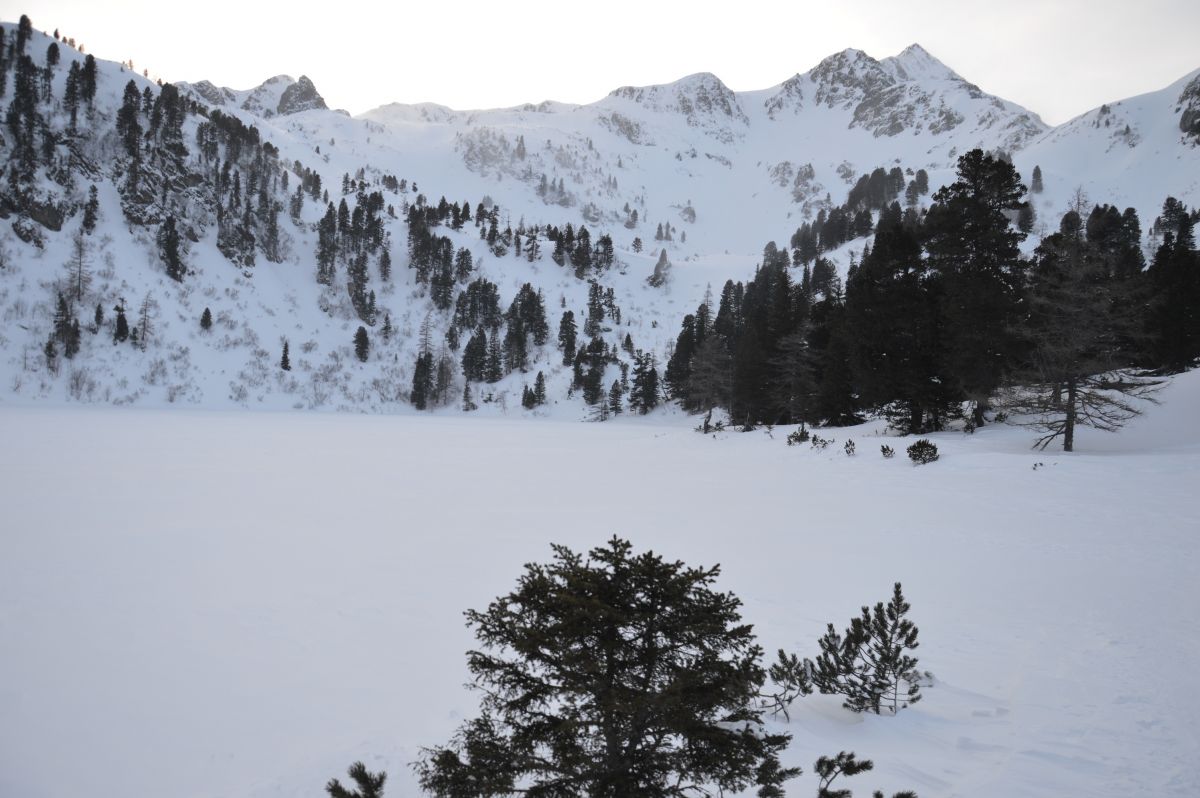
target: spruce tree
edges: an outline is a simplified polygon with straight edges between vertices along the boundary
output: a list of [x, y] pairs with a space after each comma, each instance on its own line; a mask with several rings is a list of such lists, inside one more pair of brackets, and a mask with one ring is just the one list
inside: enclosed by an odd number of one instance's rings
[[160, 258], [165, 266], [167, 276], [176, 281], [182, 281], [186, 271], [182, 258], [180, 236], [178, 232], [174, 215], [168, 215], [160, 226], [157, 236], [157, 244]]
[[1016, 333], [1019, 323], [1024, 266], [1019, 247], [1026, 235], [1010, 225], [1009, 214], [1020, 209], [1026, 191], [1012, 165], [976, 149], [959, 158], [956, 182], [937, 191], [926, 219], [928, 262], [940, 293], [940, 315], [943, 320], [942, 340], [945, 375], [962, 396], [974, 402], [974, 424], [981, 425], [990, 400], [1014, 364], [1020, 342]]
[[204, 310], [200, 319], [200, 326], [202, 330], [207, 331], [211, 329], [213, 322], [212, 315], [210, 310], [207, 306]]
[[541, 370], [537, 374], [533, 391], [534, 402], [538, 406], [544, 405], [547, 400], [545, 377]]
[[289, 355], [289, 346], [288, 341], [285, 337], [282, 344], [282, 353], [280, 363], [281, 370], [286, 371], [290, 371], [291, 367]]
[[764, 727], [756, 699], [764, 674], [750, 625], [742, 623], [738, 598], [712, 590], [720, 568], [690, 568], [650, 552], [635, 555], [631, 544], [616, 537], [585, 556], [556, 545], [552, 563], [527, 565], [514, 591], [481, 610], [465, 614], [480, 646], [468, 654], [468, 667], [481, 696], [481, 716], [464, 724], [449, 744], [426, 749], [415, 767], [421, 787], [430, 794], [454, 798], [515, 794], [604, 798], [646, 798], [740, 792], [757, 785], [762, 796], [782, 796], [782, 784], [800, 771], [778, 763], [790, 737]]
[[568, 310], [562, 314], [558, 330], [558, 345], [563, 354], [563, 365], [571, 365], [575, 355], [577, 343], [577, 330], [573, 312]]
[[370, 349], [370, 341], [365, 327], [359, 325], [354, 337], [354, 350], [357, 358], [362, 362], [367, 362]]
[[126, 341], [130, 336], [130, 331], [123, 304], [119, 304], [113, 309], [117, 313], [114, 329], [114, 343], [118, 343]]

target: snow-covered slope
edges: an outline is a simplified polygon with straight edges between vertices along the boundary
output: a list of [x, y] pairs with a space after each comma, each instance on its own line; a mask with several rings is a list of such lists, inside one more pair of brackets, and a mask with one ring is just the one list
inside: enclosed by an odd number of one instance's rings
[[[1039, 215], [1049, 225], [1082, 185], [1093, 201], [1135, 206], [1147, 223], [1169, 193], [1192, 205], [1200, 198], [1200, 147], [1190, 129], [1200, 105], [1195, 74], [1158, 93], [1113, 104], [1053, 130], [1026, 109], [981, 91], [917, 45], [880, 61], [856, 49], [834, 54], [810, 70], [762, 91], [732, 92], [714, 75], [701, 73], [661, 86], [621, 88], [589, 105], [546, 102], [504, 109], [457, 111], [433, 104], [385, 106], [356, 118], [328, 109], [311, 80], [278, 76], [249, 91], [233, 91], [201, 81], [180, 88], [203, 109], [239, 119], [270, 145], [266, 158], [293, 181], [314, 172], [337, 205], [345, 175], [394, 209], [382, 221], [394, 277], [385, 283], [373, 259], [369, 269], [381, 320], [389, 315], [397, 333], [385, 342], [372, 326], [373, 353], [365, 364], [356, 362], [350, 345], [359, 320], [343, 285], [315, 285], [317, 232], [325, 201], [306, 200], [293, 223], [279, 173], [271, 180], [281, 229], [277, 256], [238, 268], [220, 250], [218, 211], [205, 184], [217, 168], [195, 143], [204, 117], [190, 114], [181, 128], [187, 175], [165, 175], [161, 185], [183, 188], [144, 198], [134, 225], [122, 207], [125, 173], [115, 124], [127, 81], [152, 98], [160, 88], [114, 63], [98, 60], [98, 94], [74, 137], [62, 106], [69, 64], [84, 57], [61, 42], [63, 57], [52, 78], [53, 99], [39, 106], [57, 136], [57, 168], [40, 170], [37, 184], [23, 194], [24, 209], [0, 225], [0, 248], [7, 256], [0, 277], [0, 396], [5, 401], [77, 401], [394, 410], [405, 406], [422, 325], [428, 319], [439, 348], [450, 323], [407, 266], [405, 208], [419, 197], [499, 206], [499, 229], [569, 224], [613, 237], [615, 268], [594, 275], [622, 312], [619, 325], [610, 318], [602, 335], [609, 348], [631, 342], [664, 363], [684, 314], [694, 310], [708, 288], [751, 276], [766, 241], [786, 242], [796, 228], [823, 208], [842, 203], [855, 180], [875, 169], [927, 170], [932, 188], [951, 181], [957, 156], [975, 147], [1008, 151], [1026, 175], [1038, 163], [1046, 176], [1046, 192], [1037, 198]], [[503, 310], [526, 281], [542, 292], [552, 329], [565, 309], [583, 319], [589, 285], [550, 260], [545, 237], [539, 259], [496, 255], [470, 226], [436, 231], [473, 256], [475, 276], [497, 284]], [[101, 201], [97, 232], [85, 239], [92, 281], [80, 305], [85, 331], [96, 304], [107, 314], [102, 327], [83, 336], [82, 357], [49, 372], [42, 353], [91, 184]], [[567, 399], [572, 374], [551, 342], [531, 354], [530, 366], [489, 387], [483, 413], [516, 412], [522, 389], [542, 370], [559, 405], [535, 412], [581, 417], [588, 412], [577, 399]], [[149, 298], [155, 335], [146, 352], [111, 345], [112, 309], [121, 302], [134, 312]], [[188, 276], [181, 284], [167, 278], [153, 242], [158, 226], [168, 211], [183, 219]], [[661, 250], [675, 266], [665, 288], [645, 284]], [[52, 39], [35, 32], [26, 50], [39, 62]], [[843, 270], [865, 239], [830, 254]], [[277, 369], [284, 339], [291, 346], [292, 373]], [[197, 322], [207, 307], [217, 322], [204, 333]], [[656, 229], [671, 228], [671, 241], [655, 241]], [[384, 177], [403, 178], [405, 187], [384, 187]]]

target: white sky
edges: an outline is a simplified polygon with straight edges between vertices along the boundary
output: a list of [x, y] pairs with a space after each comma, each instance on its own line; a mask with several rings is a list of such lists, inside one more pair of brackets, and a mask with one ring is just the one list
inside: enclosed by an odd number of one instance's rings
[[1134, 3], [1105, 0], [934, 0], [912, 4], [896, 0], [843, 0], [715, 3], [612, 0], [589, 4], [543, 0], [408, 0], [270, 3], [253, 0], [167, 3], [160, 0], [0, 0], [0, 18], [9, 22], [28, 12], [36, 29], [72, 35], [98, 57], [133, 63], [168, 81], [205, 80], [238, 89], [250, 88], [275, 74], [308, 75], [331, 106], [359, 113], [388, 102], [434, 101], [460, 109], [504, 106], [547, 99], [584, 103], [597, 100], [618, 86], [667, 82], [697, 71], [713, 72], [735, 91], [770, 87], [847, 47], [856, 47], [880, 59], [916, 42], [982, 89], [1030, 108], [1054, 125], [1103, 103], [1164, 87], [1200, 65], [1200, 0], [1144, 0]]

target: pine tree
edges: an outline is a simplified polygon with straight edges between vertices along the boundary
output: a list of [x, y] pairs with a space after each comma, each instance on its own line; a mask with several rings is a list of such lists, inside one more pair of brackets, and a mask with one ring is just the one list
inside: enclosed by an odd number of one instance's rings
[[160, 226], [157, 236], [157, 244], [160, 258], [165, 266], [167, 276], [176, 281], [182, 281], [186, 270], [180, 250], [181, 243], [174, 215], [168, 215]]
[[367, 362], [370, 349], [370, 341], [365, 327], [359, 325], [354, 337], [354, 350], [357, 358], [362, 362]]
[[741, 622], [738, 598], [712, 589], [720, 568], [689, 568], [654, 554], [634, 554], [630, 543], [614, 537], [606, 546], [583, 555], [555, 545], [553, 563], [527, 565], [515, 590], [483, 610], [466, 613], [480, 646], [468, 655], [468, 666], [482, 698], [481, 716], [464, 724], [450, 744], [426, 749], [415, 767], [421, 788], [434, 795], [462, 797], [512, 794], [518, 790], [530, 794], [603, 798], [645, 798], [739, 792], [757, 784], [768, 796], [782, 795], [781, 785], [800, 771], [779, 765], [778, 756], [791, 738], [765, 728], [755, 699], [764, 677], [750, 626]]
[[946, 378], [966, 398], [974, 402], [974, 425], [982, 425], [988, 404], [1014, 363], [1020, 342], [1016, 333], [1019, 323], [1024, 266], [1019, 248], [1026, 235], [1011, 227], [1008, 214], [1020, 209], [1026, 191], [1012, 165], [976, 149], [959, 158], [956, 182], [937, 191], [926, 220], [928, 263], [939, 285]]
[[533, 392], [535, 405], [540, 406], [546, 404], [547, 398], [545, 378], [543, 372], [539, 371], [536, 377]]
[[563, 354], [563, 365], [571, 365], [575, 355], [577, 344], [577, 330], [573, 312], [568, 310], [562, 314], [558, 330], [558, 345]]
[[130, 331], [125, 313], [124, 304], [119, 304], [113, 309], [117, 314], [114, 329], [114, 343], [118, 343], [126, 341], [130, 336]]
[[414, 407], [419, 410], [424, 410], [430, 405], [434, 387], [434, 366], [432, 353], [425, 351], [418, 355], [414, 370], [410, 400]]
[[1001, 402], [1012, 418], [1045, 434], [1034, 444], [1043, 448], [1061, 436], [1064, 451], [1073, 451], [1077, 425], [1113, 432], [1141, 413], [1140, 402], [1150, 400], [1162, 382], [1135, 368], [1137, 344], [1141, 339], [1140, 303], [1125, 301], [1130, 291], [1127, 281], [1118, 277], [1120, 251], [1105, 253], [1100, 243], [1086, 236], [1078, 214], [1071, 210], [1064, 218], [1059, 232], [1045, 239], [1036, 251], [1027, 298], [1028, 310], [1024, 331], [1028, 344], [1012, 385], [1005, 390]]
[[84, 213], [82, 223], [83, 230], [89, 235], [94, 232], [98, 218], [99, 206], [97, 187], [93, 184], [90, 188], [87, 202], [84, 209]]
[[386, 780], [386, 773], [382, 771], [373, 774], [367, 770], [362, 761], [353, 763], [348, 770], [348, 774], [355, 783], [356, 789], [348, 789], [342, 786], [336, 778], [330, 780], [324, 788], [331, 798], [382, 798], [383, 790]]
[[831, 623], [819, 643], [821, 651], [810, 670], [813, 685], [824, 694], [838, 694], [845, 697], [844, 706], [852, 711], [880, 713], [885, 707], [893, 714], [920, 699], [917, 659], [905, 653], [917, 647], [917, 627], [905, 617], [910, 607], [902, 595], [900, 583], [895, 583], [892, 600], [885, 606], [881, 601], [872, 608], [864, 606], [860, 617], [853, 618], [844, 635], [838, 634]]
[[212, 315], [210, 310], [207, 306], [204, 310], [200, 319], [200, 326], [202, 330], [207, 331], [211, 329], [213, 322]]
[[282, 343], [282, 353], [280, 363], [281, 370], [286, 371], [290, 371], [291, 367], [289, 355], [289, 347], [288, 340], [285, 338]]
[[1034, 194], [1041, 194], [1044, 190], [1042, 170], [1040, 169], [1040, 165], [1035, 165], [1031, 175], [1030, 192]]

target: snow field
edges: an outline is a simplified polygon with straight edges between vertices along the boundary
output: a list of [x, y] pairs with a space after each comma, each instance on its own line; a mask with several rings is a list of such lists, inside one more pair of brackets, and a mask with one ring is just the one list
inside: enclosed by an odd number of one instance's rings
[[[787, 429], [706, 437], [691, 431], [694, 420], [665, 416], [597, 424], [477, 418], [0, 407], [0, 495], [5, 509], [0, 552], [0, 796], [79, 796], [212, 796], [320, 795], [323, 783], [358, 758], [389, 772], [389, 796], [418, 795], [407, 764], [475, 711], [462, 653], [474, 643], [460, 616], [511, 588], [524, 562], [548, 559], [551, 541], [585, 549], [617, 534], [686, 563], [723, 565], [720, 586], [739, 595], [769, 657], [779, 646], [811, 656], [827, 621], [842, 627], [862, 604], [887, 599], [893, 581], [902, 581], [921, 632], [920, 664], [937, 678], [921, 702], [894, 718], [851, 715], [832, 697], [812, 696], [793, 705], [788, 763], [805, 767], [789, 794], [813, 794], [812, 761], [844, 749], [875, 760], [876, 770], [847, 782], [858, 793], [914, 789], [922, 796], [1192, 796], [1200, 790], [1194, 717], [1200, 703], [1187, 686], [1200, 650], [1198, 559], [1200, 436], [1188, 417], [1200, 394], [1200, 373], [1169, 387], [1162, 405], [1115, 437], [1084, 433], [1076, 455], [1029, 451], [1029, 431], [1000, 427], [934, 436], [943, 459], [917, 468], [903, 457], [908, 440], [878, 438], [877, 424], [822, 433], [837, 441], [823, 452], [783, 444]], [[877, 453], [886, 439], [899, 454], [889, 461]], [[840, 450], [847, 436], [858, 443], [854, 458]]]

